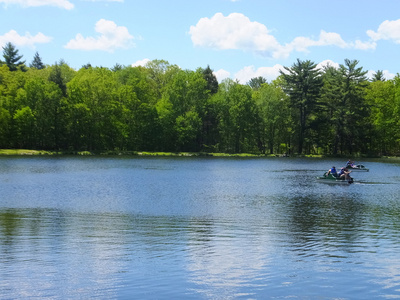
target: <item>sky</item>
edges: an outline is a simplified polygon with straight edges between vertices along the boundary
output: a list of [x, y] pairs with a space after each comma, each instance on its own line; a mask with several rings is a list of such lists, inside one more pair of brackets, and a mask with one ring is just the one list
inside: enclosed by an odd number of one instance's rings
[[279, 70], [293, 65], [297, 60], [309, 60], [321, 66], [329, 64], [337, 67], [347, 59], [359, 61], [358, 65], [371, 76], [378, 70], [383, 70], [385, 79], [392, 79], [400, 70], [400, 1], [395, 0], [229, 0], [17, 0], [0, 0], [0, 47], [9, 42], [15, 45], [28, 66], [37, 52], [45, 64], [52, 65], [62, 60], [76, 70], [89, 63], [93, 66], [111, 68], [117, 64], [124, 66], [144, 65], [149, 60], [164, 60], [183, 69], [194, 70], [210, 66], [220, 82], [227, 77], [245, 84], [253, 77], [263, 76], [269, 82], [279, 76]]

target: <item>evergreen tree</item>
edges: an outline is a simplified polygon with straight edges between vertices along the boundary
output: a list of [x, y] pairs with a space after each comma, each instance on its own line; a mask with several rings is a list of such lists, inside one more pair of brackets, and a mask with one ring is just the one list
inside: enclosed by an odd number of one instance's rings
[[207, 68], [202, 70], [202, 73], [204, 78], [207, 82], [207, 89], [213, 94], [217, 93], [218, 89], [218, 81], [216, 77], [213, 73], [213, 71], [208, 65]]
[[8, 42], [3, 48], [3, 57], [5, 61], [5, 64], [9, 67], [10, 71], [15, 71], [19, 69], [17, 68], [21, 68], [21, 70], [24, 70], [23, 66], [24, 68], [25, 61], [21, 61], [21, 60], [23, 56], [22, 55], [18, 55], [18, 51], [12, 43]]
[[55, 64], [50, 73], [48, 79], [58, 85], [62, 92], [65, 97], [66, 94], [66, 85], [63, 80], [61, 68], [58, 63], [55, 63]]
[[117, 63], [113, 66], [114, 67], [110, 69], [114, 72], [115, 72], [119, 71], [123, 69], [123, 66]]
[[323, 83], [320, 71], [317, 69], [317, 65], [309, 60], [303, 61], [297, 58], [297, 61], [291, 68], [285, 67], [286, 72], [280, 71], [281, 74], [284, 81], [283, 88], [286, 93], [290, 96], [291, 106], [297, 114], [295, 120], [297, 118], [299, 125], [295, 127], [299, 128], [297, 134], [298, 140], [298, 152], [300, 155], [303, 151], [304, 141], [310, 138], [308, 133], [309, 129], [311, 116], [315, 113], [315, 109], [320, 95], [320, 91]]
[[379, 81], [385, 81], [385, 79], [383, 75], [383, 71], [381, 70], [379, 70], [373, 75], [372, 82]]
[[34, 56], [34, 58], [31, 64], [30, 65], [31, 68], [35, 68], [39, 70], [42, 69], [46, 68], [45, 67], [44, 63], [42, 62], [41, 57], [40, 57], [38, 52], [36, 52]]
[[342, 84], [341, 82], [343, 112], [341, 116], [343, 123], [343, 131], [341, 134], [341, 139], [342, 145], [350, 154], [356, 151], [364, 150], [367, 144], [367, 140], [369, 127], [366, 123], [366, 119], [369, 115], [369, 108], [365, 100], [366, 88], [368, 84], [366, 75], [368, 71], [364, 71], [362, 67], [358, 67], [359, 60], [353, 60], [345, 59], [345, 64], [339, 66], [339, 71], [342, 77]]
[[247, 84], [254, 90], [258, 90], [261, 86], [267, 82], [266, 79], [261, 76], [257, 77], [255, 77], [250, 79], [250, 80]]

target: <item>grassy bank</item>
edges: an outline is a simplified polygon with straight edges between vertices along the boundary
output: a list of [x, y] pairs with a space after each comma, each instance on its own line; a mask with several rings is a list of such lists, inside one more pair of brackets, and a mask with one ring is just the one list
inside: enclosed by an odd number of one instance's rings
[[5, 156], [10, 155], [8, 156], [17, 155], [58, 155], [63, 153], [61, 152], [49, 151], [39, 150], [19, 149], [0, 149], [0, 155], [4, 155]]
[[[240, 157], [245, 158], [268, 157], [281, 157], [284, 155], [276, 154], [261, 154], [239, 153], [235, 154], [225, 153], [192, 152], [157, 152], [135, 151], [111, 151], [101, 152], [79, 151], [50, 151], [42, 150], [20, 149], [0, 149], [0, 156], [58, 156], [67, 155], [90, 156], [144, 156], [153, 157], [160, 156], [164, 157], [168, 156], [183, 157]], [[340, 158], [348, 158], [348, 155], [331, 156], [327, 155], [289, 155], [292, 157], [306, 157], [321, 158], [325, 157]], [[393, 156], [382, 156], [373, 158], [381, 158], [400, 159], [399, 157]], [[367, 158], [367, 156], [353, 156], [350, 157]]]
[[234, 154], [222, 153], [191, 152], [147, 152], [143, 151], [139, 152], [135, 151], [115, 151], [99, 152], [81, 151], [77, 152], [67, 151], [49, 151], [41, 150], [19, 149], [0, 149], [0, 156], [20, 156], [29, 155], [33, 156], [46, 155], [68, 155], [93, 156], [97, 155], [102, 156], [113, 156], [117, 155], [134, 156], [182, 156], [186, 157], [197, 156], [227, 157], [267, 157], [269, 156], [274, 157], [277, 155], [261, 155], [245, 153]]

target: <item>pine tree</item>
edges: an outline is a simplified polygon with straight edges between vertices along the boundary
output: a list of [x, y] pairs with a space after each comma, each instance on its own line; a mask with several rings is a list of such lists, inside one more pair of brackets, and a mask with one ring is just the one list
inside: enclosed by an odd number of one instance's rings
[[10, 71], [15, 71], [19, 69], [17, 68], [21, 68], [21, 70], [24, 70], [24, 67], [25, 61], [21, 61], [21, 60], [23, 56], [22, 55], [18, 55], [18, 51], [12, 43], [8, 42], [3, 48], [3, 57], [5, 61], [5, 64], [9, 67]]
[[320, 95], [320, 90], [323, 84], [320, 72], [315, 63], [309, 60], [303, 62], [298, 58], [291, 68], [287, 67], [284, 67], [285, 71], [280, 70], [280, 73], [284, 81], [283, 88], [285, 92], [290, 96], [291, 106], [296, 114], [295, 116], [298, 120], [297, 129], [298, 127], [298, 153], [302, 154], [305, 141], [311, 138], [309, 129], [311, 117], [314, 113], [317, 105], [317, 101]]
[[383, 71], [381, 70], [379, 70], [373, 75], [372, 82], [379, 81], [385, 81], [386, 79], [384, 78]]
[[34, 56], [34, 58], [31, 64], [30, 65], [31, 68], [35, 68], [39, 70], [45, 68], [45, 66], [42, 61], [40, 56], [39, 55], [37, 51]]

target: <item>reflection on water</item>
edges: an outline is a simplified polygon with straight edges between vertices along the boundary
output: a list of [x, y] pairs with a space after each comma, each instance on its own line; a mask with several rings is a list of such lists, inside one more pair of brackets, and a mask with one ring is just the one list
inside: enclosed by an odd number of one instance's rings
[[367, 163], [372, 172], [353, 175], [363, 183], [346, 186], [324, 185], [313, 179], [334, 163], [328, 160], [296, 159], [192, 159], [60, 158], [7, 158], [0, 161], [0, 299], [28, 298], [175, 299], [285, 298], [312, 299], [318, 298], [331, 299], [400, 298], [400, 277], [399, 250], [400, 231], [399, 164], [374, 161]]

